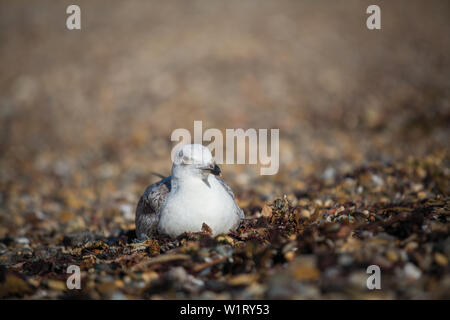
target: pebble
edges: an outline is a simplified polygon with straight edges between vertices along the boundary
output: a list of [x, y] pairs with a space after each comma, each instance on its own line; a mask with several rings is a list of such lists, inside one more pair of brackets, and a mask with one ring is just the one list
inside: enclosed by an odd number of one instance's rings
[[57, 280], [53, 280], [51, 279], [47, 281], [47, 285], [50, 289], [54, 290], [63, 291], [67, 289], [66, 283], [62, 281]]
[[30, 240], [28, 238], [24, 237], [18, 237], [20, 238], [16, 238], [16, 242], [20, 244], [30, 244]]
[[323, 176], [322, 174], [324, 180], [332, 180], [335, 176], [335, 169], [331, 167], [329, 167], [324, 171]]
[[79, 216], [76, 216], [68, 221], [67, 224], [66, 228], [66, 232], [71, 232], [80, 231], [86, 228], [86, 226], [85, 222], [83, 218]]
[[371, 178], [373, 183], [377, 186], [380, 187], [384, 185], [384, 180], [379, 176], [375, 174], [372, 174]]
[[121, 204], [119, 208], [120, 208], [120, 214], [127, 220], [134, 221], [134, 208], [132, 205], [128, 204]]
[[413, 264], [411, 263], [406, 263], [403, 270], [406, 277], [413, 280], [417, 280], [421, 277], [422, 273], [420, 269]]
[[271, 217], [272, 215], [272, 209], [269, 205], [265, 204], [264, 205], [263, 209], [262, 207], [261, 215], [264, 217]]
[[448, 260], [446, 256], [438, 252], [437, 251], [434, 255], [434, 259], [437, 264], [443, 267], [446, 267], [448, 264]]
[[393, 262], [399, 261], [398, 260], [398, 255], [394, 250], [390, 249], [386, 251], [386, 255], [387, 259]]
[[307, 219], [309, 219], [311, 216], [311, 212], [309, 210], [303, 209], [300, 212], [300, 217]]

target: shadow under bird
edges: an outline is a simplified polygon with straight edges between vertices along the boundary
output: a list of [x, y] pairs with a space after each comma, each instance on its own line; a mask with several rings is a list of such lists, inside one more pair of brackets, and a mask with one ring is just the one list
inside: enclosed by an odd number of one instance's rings
[[177, 150], [174, 157], [171, 175], [149, 186], [141, 197], [136, 209], [136, 233], [138, 238], [153, 237], [158, 233], [167, 235], [171, 237], [176, 237], [185, 232], [197, 232], [201, 231], [203, 223], [207, 224], [212, 230], [213, 236], [232, 230], [236, 230], [244, 216], [242, 209], [236, 203], [231, 188], [220, 178], [221, 170], [216, 164], [209, 149], [201, 144], [193, 144], [184, 146]]

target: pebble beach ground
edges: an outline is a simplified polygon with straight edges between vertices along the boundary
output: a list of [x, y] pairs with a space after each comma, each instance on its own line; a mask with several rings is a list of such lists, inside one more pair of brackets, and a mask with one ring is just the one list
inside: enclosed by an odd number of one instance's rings
[[[59, 299], [63, 298], [118, 299], [450, 299], [450, 200], [449, 195], [450, 77], [449, 1], [382, 1], [382, 30], [370, 32], [365, 26], [367, 1], [284, 1], [260, 1], [194, 2], [78, 1], [82, 11], [82, 31], [69, 31], [65, 28], [66, 8], [70, 3], [49, 1], [1, 1], [0, 15], [0, 299]], [[223, 165], [224, 179], [231, 185], [247, 217], [236, 232], [212, 238], [207, 230], [173, 239], [163, 237], [139, 243], [134, 234], [134, 209], [146, 186], [160, 179], [151, 173], [170, 174], [171, 132], [177, 128], [193, 129], [194, 120], [202, 120], [205, 128], [280, 128], [280, 170], [275, 176], [261, 176], [256, 165]], [[68, 265], [81, 266], [81, 290], [67, 290], [66, 282]], [[368, 290], [366, 268], [377, 264], [381, 270], [381, 290]]]

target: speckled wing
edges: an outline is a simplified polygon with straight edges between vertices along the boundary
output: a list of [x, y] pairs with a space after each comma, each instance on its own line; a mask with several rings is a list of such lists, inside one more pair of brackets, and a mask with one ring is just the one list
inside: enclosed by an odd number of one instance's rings
[[156, 232], [160, 213], [160, 209], [166, 200], [171, 189], [171, 176], [169, 176], [149, 186], [142, 195], [138, 203], [136, 210], [136, 234], [138, 238], [152, 237]]
[[[234, 200], [235, 200], [235, 196], [231, 188], [224, 180], [219, 177], [215, 176], [215, 177], [221, 184], [227, 192], [232, 198]], [[235, 202], [236, 206], [237, 214], [238, 214], [240, 219], [244, 219], [245, 215], [243, 211]]]

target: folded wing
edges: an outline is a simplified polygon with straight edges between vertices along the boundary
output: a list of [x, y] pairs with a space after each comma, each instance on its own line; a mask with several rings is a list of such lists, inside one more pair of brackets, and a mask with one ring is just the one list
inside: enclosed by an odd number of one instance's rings
[[156, 232], [159, 219], [160, 209], [166, 200], [171, 189], [171, 176], [169, 176], [149, 186], [142, 195], [138, 203], [136, 210], [136, 234], [138, 238], [152, 237]]
[[[231, 188], [224, 180], [219, 177], [215, 176], [216, 180], [217, 179], [227, 192], [232, 198], [234, 201], [235, 197], [235, 196]], [[246, 216], [245, 215], [243, 211], [235, 202], [236, 206], [236, 214], [238, 214], [239, 218], [242, 219]]]

